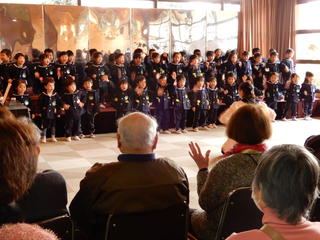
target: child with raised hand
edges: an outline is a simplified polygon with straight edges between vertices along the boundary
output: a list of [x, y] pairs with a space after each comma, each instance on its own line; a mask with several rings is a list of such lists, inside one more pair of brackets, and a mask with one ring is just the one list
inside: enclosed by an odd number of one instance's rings
[[307, 120], [311, 120], [312, 111], [313, 107], [313, 103], [315, 99], [315, 95], [316, 87], [314, 83], [313, 85], [313, 80], [314, 76], [312, 72], [306, 72], [306, 74], [304, 82], [302, 85], [300, 92], [301, 99], [303, 99], [303, 105], [304, 119]]
[[82, 109], [85, 103], [84, 103], [80, 93], [76, 88], [76, 82], [72, 79], [74, 78], [69, 78], [65, 86], [66, 90], [66, 91], [62, 96], [63, 107], [65, 111], [65, 129], [66, 141], [71, 142], [71, 136], [73, 140], [80, 141], [80, 136], [79, 138], [80, 133], [81, 119]]
[[51, 139], [53, 142], [57, 142], [57, 139], [55, 138], [56, 128], [56, 118], [61, 116], [59, 115], [61, 106], [62, 108], [62, 103], [60, 98], [58, 94], [54, 92], [55, 88], [55, 82], [54, 78], [50, 77], [48, 77], [43, 80], [45, 90], [40, 94], [39, 101], [39, 105], [41, 121], [41, 127], [42, 131], [41, 136], [41, 142], [44, 143], [46, 142], [47, 130], [50, 129], [51, 131]]

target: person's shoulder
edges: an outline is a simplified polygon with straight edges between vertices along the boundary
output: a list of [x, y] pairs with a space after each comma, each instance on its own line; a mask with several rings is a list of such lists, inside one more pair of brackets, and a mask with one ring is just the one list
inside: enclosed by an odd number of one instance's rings
[[246, 166], [249, 161], [250, 163], [253, 161], [257, 162], [261, 155], [261, 153], [253, 154], [239, 153], [237, 153], [222, 159], [215, 165], [218, 166], [222, 168], [226, 168], [226, 166], [232, 167], [233, 166], [237, 166], [245, 164], [246, 164]]
[[264, 240], [270, 240], [270, 239], [266, 234], [261, 231], [257, 229], [256, 230], [252, 230], [239, 233], [234, 233], [227, 238], [226, 240], [257, 240], [255, 239]]
[[176, 171], [180, 174], [185, 175], [185, 173], [183, 169], [183, 168], [178, 165], [172, 160], [166, 157], [162, 157], [164, 158], [157, 158], [158, 163], [169, 169], [170, 168], [175, 171]]

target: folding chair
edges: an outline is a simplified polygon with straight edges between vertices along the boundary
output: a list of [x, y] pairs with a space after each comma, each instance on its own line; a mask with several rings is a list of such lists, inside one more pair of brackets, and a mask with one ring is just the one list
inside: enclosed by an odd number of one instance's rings
[[127, 214], [109, 215], [106, 226], [105, 240], [123, 240], [127, 239], [150, 240], [183, 240], [187, 239], [187, 230], [188, 208], [188, 204], [184, 202], [163, 210], [148, 212]]
[[70, 216], [67, 214], [60, 216], [49, 219], [40, 222], [34, 223], [37, 224], [43, 228], [52, 230], [61, 240], [72, 240], [74, 239], [73, 234], [74, 233], [73, 228], [73, 223]]
[[223, 211], [220, 220], [215, 240], [221, 240], [225, 239], [229, 236], [234, 232], [240, 232], [249, 230], [254, 229], [261, 228], [262, 224], [262, 213], [256, 206], [254, 202], [251, 197], [252, 189], [248, 187], [246, 188], [239, 188], [229, 193], [229, 195], [224, 205]]

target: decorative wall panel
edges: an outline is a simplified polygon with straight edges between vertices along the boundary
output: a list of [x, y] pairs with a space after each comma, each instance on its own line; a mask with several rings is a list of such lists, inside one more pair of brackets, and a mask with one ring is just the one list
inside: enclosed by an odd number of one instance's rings
[[14, 53], [19, 52], [27, 53], [30, 57], [32, 54], [32, 49], [37, 49], [41, 51], [44, 49], [44, 39], [43, 28], [44, 30], [43, 21], [42, 6], [38, 5], [20, 5], [0, 4], [0, 49], [7, 48], [12, 49]]

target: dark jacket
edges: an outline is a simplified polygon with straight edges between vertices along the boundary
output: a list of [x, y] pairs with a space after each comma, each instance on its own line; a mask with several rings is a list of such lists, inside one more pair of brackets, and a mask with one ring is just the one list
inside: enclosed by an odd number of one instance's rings
[[[313, 84], [303, 83], [301, 87], [300, 94], [301, 98], [308, 102], [313, 102], [315, 98], [315, 96], [316, 86]], [[304, 91], [308, 92], [307, 93], [307, 95], [304, 95]]]
[[278, 82], [274, 83], [267, 81], [267, 87], [265, 91], [265, 101], [268, 103], [278, 101], [281, 96], [283, 96], [283, 90], [284, 92], [283, 85]]
[[48, 96], [45, 92], [42, 92], [39, 98], [39, 108], [41, 115], [42, 118], [45, 119], [55, 119], [56, 114], [59, 114], [60, 112], [60, 108], [62, 107], [62, 103], [60, 98], [58, 94], [54, 92], [52, 96]]
[[164, 209], [168, 207], [184, 201], [189, 202], [189, 190], [187, 177], [184, 171], [173, 162], [167, 159], [156, 159], [154, 154], [132, 155], [134, 154], [121, 154], [118, 158], [119, 162], [103, 164], [96, 164], [87, 172], [85, 177], [80, 184], [80, 189], [71, 203], [70, 208], [72, 218], [81, 230], [92, 236], [96, 231], [98, 218], [102, 216], [102, 219], [106, 220], [108, 214], [130, 213], [150, 211]]
[[[108, 67], [106, 65], [100, 64], [100, 65], [92, 63], [88, 63], [85, 68], [85, 73], [86, 71], [87, 76], [93, 79], [93, 87], [95, 89], [99, 89], [97, 88], [102, 87], [102, 76], [107, 75], [108, 77], [109, 73], [110, 75]], [[94, 79], [92, 75], [96, 75], [96, 77]]]
[[221, 93], [219, 89], [217, 88], [211, 89], [213, 88], [208, 87], [207, 89], [209, 100], [211, 110], [212, 109], [218, 109], [220, 105], [219, 105], [218, 101], [220, 97]]
[[114, 95], [112, 105], [117, 111], [131, 111], [132, 109], [132, 93], [130, 90], [124, 91], [122, 91], [118, 90]]
[[84, 105], [83, 109], [85, 114], [86, 113], [92, 115], [96, 114], [99, 110], [99, 93], [97, 90], [93, 89], [94, 90], [81, 90], [80, 93], [81, 97], [80, 98], [85, 105]]
[[290, 88], [286, 90], [286, 101], [288, 102], [292, 102], [296, 103], [299, 102], [300, 96], [300, 87], [301, 89], [300, 85], [292, 83], [291, 83], [289, 87]]
[[175, 87], [175, 88], [174, 92], [172, 96], [173, 100], [173, 105], [175, 109], [179, 109], [188, 110], [192, 107], [191, 106], [190, 100], [188, 96], [188, 90], [184, 87], [185, 88], [181, 88]]
[[190, 96], [191, 106], [196, 108], [197, 109], [208, 110], [210, 106], [209, 101], [209, 97], [206, 89], [204, 88], [203, 88], [196, 91], [192, 91], [190, 92]]

